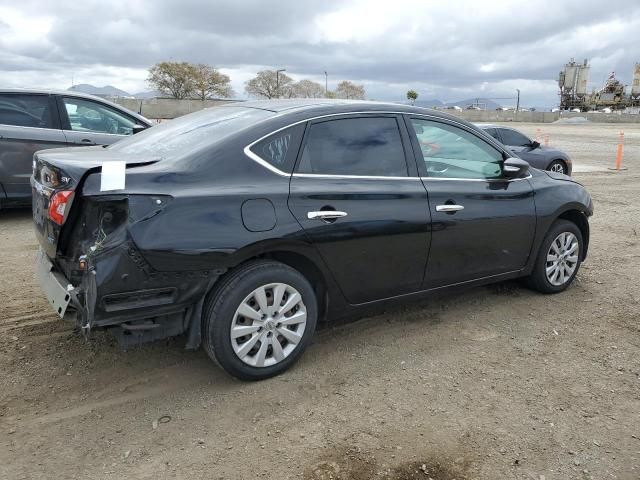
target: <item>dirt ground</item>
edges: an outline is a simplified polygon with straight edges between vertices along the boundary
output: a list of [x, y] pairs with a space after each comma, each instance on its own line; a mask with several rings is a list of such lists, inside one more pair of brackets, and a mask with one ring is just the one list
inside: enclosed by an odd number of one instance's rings
[[[257, 478], [322, 480], [407, 479], [640, 479], [640, 125], [517, 125], [531, 135], [538, 126], [550, 135], [552, 143], [569, 151], [577, 166], [601, 170], [575, 174], [589, 189], [595, 202], [590, 253], [573, 286], [567, 292], [549, 297], [532, 292], [513, 282], [480, 288], [322, 330], [299, 363], [283, 376], [259, 383], [244, 383], [231, 379], [210, 362], [202, 351], [186, 352], [180, 338], [122, 352], [108, 334], [98, 334], [88, 343], [55, 317], [36, 285], [32, 268], [36, 242], [31, 230], [30, 211], [0, 212], [0, 479], [242, 479]], [[624, 128], [627, 140], [625, 160], [628, 172], [613, 173], [604, 169], [613, 163], [618, 129]]]

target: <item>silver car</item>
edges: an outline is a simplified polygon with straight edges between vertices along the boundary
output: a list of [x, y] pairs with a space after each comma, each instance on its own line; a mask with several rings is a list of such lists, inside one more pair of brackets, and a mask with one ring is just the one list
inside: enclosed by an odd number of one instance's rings
[[34, 152], [45, 149], [72, 146], [106, 145], [153, 125], [150, 121], [142, 116], [98, 97], [69, 91], [54, 91], [11, 89], [0, 89], [0, 207], [29, 205], [31, 201], [31, 191], [30, 180]]
[[560, 150], [544, 146], [538, 142], [531, 139], [516, 129], [499, 125], [485, 124], [475, 124], [480, 128], [507, 147], [511, 151], [519, 157], [526, 161], [532, 166], [539, 169], [552, 171], [568, 175], [571, 175], [572, 169], [572, 162], [568, 155]]

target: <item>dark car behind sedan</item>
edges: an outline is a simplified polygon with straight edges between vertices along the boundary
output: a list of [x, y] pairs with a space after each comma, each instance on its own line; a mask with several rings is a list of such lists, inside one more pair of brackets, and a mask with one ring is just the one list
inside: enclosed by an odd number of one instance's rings
[[105, 148], [96, 147], [42, 151], [35, 155], [33, 218], [41, 249], [37, 270], [47, 298], [61, 317], [74, 317], [82, 332], [110, 328], [125, 346], [185, 333], [189, 349], [203, 345], [207, 353], [231, 374], [242, 379], [262, 379], [288, 369], [309, 344], [318, 320], [331, 320], [350, 312], [394, 300], [406, 300], [444, 290], [524, 277], [537, 290], [549, 293], [561, 292], [571, 283], [587, 253], [592, 202], [584, 187], [565, 176], [533, 169], [475, 126], [446, 114], [415, 107], [369, 102], [304, 100], [252, 102], [206, 110], [176, 119]]
[[477, 124], [478, 127], [482, 129], [494, 138], [506, 146], [512, 153], [525, 160], [532, 166], [542, 170], [546, 170], [568, 175], [571, 175], [573, 166], [570, 157], [563, 151], [547, 146], [543, 146], [537, 141], [530, 138], [521, 132], [513, 128], [505, 126], [488, 124]]
[[134, 133], [134, 127], [138, 128], [151, 126], [150, 121], [140, 115], [100, 98], [72, 91], [27, 90], [23, 89], [0, 89], [0, 207], [31, 205], [31, 187], [29, 181], [32, 171], [33, 153], [39, 150], [60, 147], [98, 145], [108, 145]]

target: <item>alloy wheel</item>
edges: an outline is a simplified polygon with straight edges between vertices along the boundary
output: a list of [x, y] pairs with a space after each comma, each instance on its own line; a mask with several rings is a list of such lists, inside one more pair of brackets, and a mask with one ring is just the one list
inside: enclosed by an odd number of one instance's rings
[[552, 242], [548, 251], [546, 261], [546, 276], [548, 281], [555, 286], [561, 286], [568, 282], [572, 277], [578, 265], [579, 257], [579, 243], [577, 238], [572, 232], [562, 232]]
[[266, 367], [274, 365], [284, 360], [295, 350], [302, 339], [307, 324], [307, 311], [300, 293], [290, 285], [282, 283], [271, 283], [257, 288], [244, 299], [236, 310], [230, 329], [230, 338], [233, 349], [238, 358], [248, 365], [256, 367]]
[[564, 174], [566, 173], [564, 165], [560, 162], [554, 162], [550, 167], [550, 171], [551, 171]]

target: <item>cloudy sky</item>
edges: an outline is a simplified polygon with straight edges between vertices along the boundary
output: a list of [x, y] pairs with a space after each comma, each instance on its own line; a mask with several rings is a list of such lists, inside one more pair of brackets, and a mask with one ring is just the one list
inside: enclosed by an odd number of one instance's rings
[[244, 82], [261, 69], [285, 68], [294, 79], [309, 78], [324, 83], [324, 70], [329, 73], [329, 89], [345, 78], [365, 85], [368, 97], [381, 100], [402, 100], [409, 88], [417, 90], [421, 99], [458, 100], [471, 97], [514, 97], [516, 88], [521, 89], [523, 105], [551, 106], [557, 102], [557, 75], [563, 64], [573, 57], [580, 61], [588, 57], [592, 66], [589, 88], [599, 86], [612, 69], [627, 84], [631, 83], [633, 64], [640, 61], [640, 0], [523, 0], [450, 0], [445, 2], [433, 0], [324, 0], [320, 1], [292, 0], [111, 0], [107, 1], [29, 0], [0, 0], [0, 86], [68, 88], [72, 81], [100, 86], [109, 84], [133, 93], [146, 90], [147, 69], [156, 62], [166, 60], [209, 63], [230, 75], [238, 96], [244, 96]]

